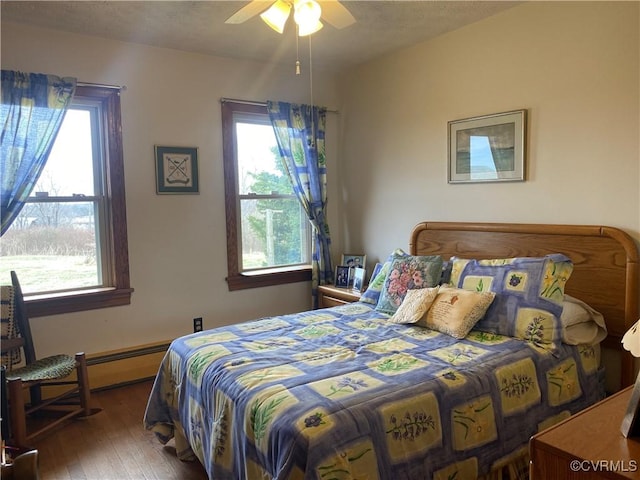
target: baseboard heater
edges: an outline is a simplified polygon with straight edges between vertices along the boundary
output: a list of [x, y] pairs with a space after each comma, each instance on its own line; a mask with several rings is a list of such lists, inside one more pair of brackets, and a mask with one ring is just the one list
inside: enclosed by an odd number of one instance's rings
[[87, 355], [87, 365], [91, 390], [96, 391], [144, 381], [154, 378], [170, 343], [165, 341], [157, 343], [145, 345], [109, 352]]

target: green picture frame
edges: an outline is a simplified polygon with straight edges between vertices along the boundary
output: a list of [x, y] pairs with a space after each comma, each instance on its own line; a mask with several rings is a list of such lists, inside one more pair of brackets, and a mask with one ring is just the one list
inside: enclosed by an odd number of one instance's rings
[[199, 194], [198, 154], [198, 147], [182, 147], [160, 146], [155, 145], [155, 150], [156, 172], [156, 194]]

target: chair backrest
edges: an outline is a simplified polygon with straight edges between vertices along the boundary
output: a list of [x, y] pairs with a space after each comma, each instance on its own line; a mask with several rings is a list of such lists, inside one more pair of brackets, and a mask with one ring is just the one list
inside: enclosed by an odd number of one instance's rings
[[22, 361], [21, 348], [21, 344], [19, 341], [19, 334], [16, 323], [15, 314], [15, 300], [14, 287], [11, 285], [2, 285], [0, 288], [0, 315], [1, 329], [2, 351], [0, 358], [2, 366], [8, 368], [21, 362]]
[[30, 364], [36, 361], [36, 356], [26, 308], [22, 291], [17, 275], [15, 271], [11, 271], [11, 281], [14, 289], [15, 305], [15, 314], [16, 324], [19, 332], [24, 341], [23, 349], [24, 351], [26, 364]]
[[1, 304], [2, 310], [0, 315], [2, 323], [2, 364], [10, 370], [12, 366], [21, 363], [22, 359], [21, 352], [24, 352], [24, 358], [26, 365], [35, 362], [36, 358], [34, 347], [25, 304], [21, 288], [16, 274], [13, 270], [11, 273], [11, 285], [1, 285]]

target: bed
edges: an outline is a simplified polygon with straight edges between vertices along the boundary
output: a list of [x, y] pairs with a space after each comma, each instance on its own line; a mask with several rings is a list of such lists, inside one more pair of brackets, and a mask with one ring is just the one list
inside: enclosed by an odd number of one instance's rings
[[[144, 423], [164, 444], [173, 438], [180, 459], [198, 457], [211, 479], [375, 479], [526, 478], [528, 440], [533, 434], [602, 399], [605, 393], [604, 371], [600, 361], [601, 349], [613, 350], [620, 364], [607, 373], [617, 388], [633, 383], [633, 359], [619, 347], [621, 336], [638, 318], [638, 249], [630, 236], [617, 228], [597, 226], [423, 222], [412, 230], [408, 251], [390, 255], [381, 294], [376, 302], [359, 301], [353, 304], [256, 320], [180, 337], [172, 343], [160, 367], [148, 402]], [[442, 259], [434, 264], [440, 274], [431, 283], [451, 285], [413, 291], [396, 304], [393, 313], [379, 306], [389, 297], [393, 267], [418, 259]], [[601, 314], [606, 323], [606, 337], [592, 343], [564, 342], [560, 313], [569, 298]], [[438, 316], [416, 315], [410, 299], [434, 290], [427, 313], [471, 297], [473, 314], [482, 316], [456, 337], [437, 324]], [[543, 306], [527, 304], [523, 291], [532, 289], [538, 274], [544, 283], [553, 275], [555, 297], [545, 318]], [[513, 298], [520, 302], [518, 310], [544, 320], [519, 327], [504, 312], [513, 312]], [[489, 285], [493, 280], [519, 292], [512, 295]], [[424, 287], [425, 275], [410, 280]], [[429, 318], [437, 323], [429, 328], [420, 323]], [[476, 259], [517, 259], [485, 262]], [[413, 323], [396, 323], [410, 317]]]

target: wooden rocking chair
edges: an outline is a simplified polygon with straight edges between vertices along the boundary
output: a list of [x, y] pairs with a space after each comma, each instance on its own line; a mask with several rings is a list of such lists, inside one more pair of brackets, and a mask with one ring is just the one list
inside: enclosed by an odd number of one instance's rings
[[[6, 367], [10, 417], [10, 432], [12, 444], [16, 446], [27, 446], [31, 440], [73, 417], [85, 417], [101, 411], [90, 407], [90, 393], [86, 361], [84, 353], [76, 353], [75, 358], [65, 354], [55, 355], [40, 359], [36, 357], [22, 292], [16, 273], [11, 271], [12, 285], [1, 286], [2, 356], [2, 365]], [[58, 414], [43, 424], [39, 417], [38, 426], [31, 431], [27, 430], [27, 416], [53, 409]], [[66, 391], [50, 398], [42, 399], [42, 387], [67, 387]], [[29, 388], [30, 403], [26, 405], [24, 391]], [[76, 370], [77, 379], [66, 379]], [[24, 354], [24, 365], [17, 368], [13, 366], [21, 363]]]

